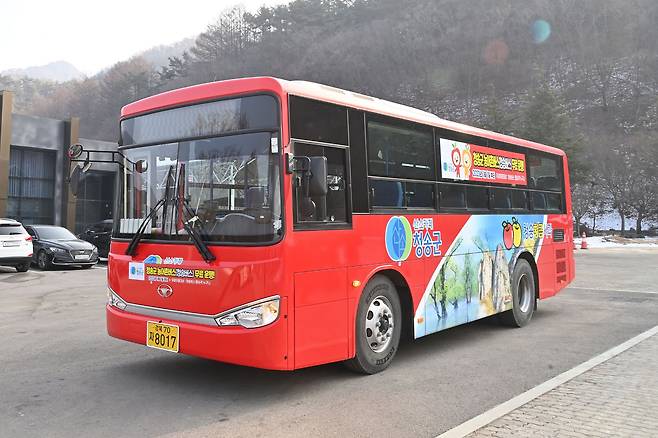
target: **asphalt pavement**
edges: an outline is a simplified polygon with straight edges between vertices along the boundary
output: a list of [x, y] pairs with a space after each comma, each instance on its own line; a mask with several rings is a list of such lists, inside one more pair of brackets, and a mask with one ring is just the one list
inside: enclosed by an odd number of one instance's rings
[[70, 270], [21, 274], [0, 267], [0, 436], [42, 437], [97, 436], [256, 436], [403, 437], [410, 436], [433, 437], [597, 355], [656, 325], [658, 314], [658, 250], [610, 250], [579, 251], [577, 255], [577, 281], [557, 296], [541, 302], [531, 324], [522, 329], [503, 328], [492, 318], [452, 329], [403, 345], [388, 371], [372, 376], [355, 375], [336, 363], [292, 372], [274, 372], [229, 365], [159, 351], [107, 337], [104, 316], [106, 270], [101, 265], [85, 271]]

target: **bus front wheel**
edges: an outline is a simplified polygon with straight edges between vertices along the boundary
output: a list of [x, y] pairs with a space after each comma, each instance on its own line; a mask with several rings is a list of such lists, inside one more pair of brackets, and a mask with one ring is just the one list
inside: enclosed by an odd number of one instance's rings
[[366, 286], [360, 298], [356, 318], [356, 332], [355, 341], [356, 353], [354, 358], [346, 361], [346, 365], [354, 371], [366, 374], [374, 374], [384, 370], [388, 367], [396, 353], [399, 345], [402, 325], [402, 315], [400, 301], [395, 285], [385, 276], [378, 275], [372, 278]]
[[519, 259], [516, 263], [512, 277], [512, 288], [513, 308], [499, 315], [500, 321], [505, 325], [513, 327], [522, 327], [529, 323], [534, 313], [536, 301], [536, 295], [534, 275], [533, 271], [529, 263], [523, 259]]

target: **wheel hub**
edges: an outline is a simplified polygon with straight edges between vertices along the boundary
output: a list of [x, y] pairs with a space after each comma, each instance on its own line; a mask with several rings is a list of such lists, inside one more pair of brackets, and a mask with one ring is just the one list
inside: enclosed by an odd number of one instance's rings
[[365, 328], [365, 336], [368, 344], [371, 350], [376, 353], [380, 353], [386, 349], [390, 343], [394, 327], [394, 320], [392, 310], [392, 306], [389, 300], [383, 296], [377, 296], [371, 302], [366, 313]]
[[532, 287], [528, 278], [524, 273], [519, 279], [517, 290], [519, 308], [521, 312], [526, 313], [528, 312], [532, 304], [533, 294]]

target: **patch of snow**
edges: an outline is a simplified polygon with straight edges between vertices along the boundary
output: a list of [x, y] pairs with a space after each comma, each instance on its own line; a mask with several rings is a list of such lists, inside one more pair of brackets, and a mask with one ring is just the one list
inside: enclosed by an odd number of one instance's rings
[[[589, 248], [658, 248], [658, 238], [654, 237], [636, 238], [631, 239], [627, 238], [622, 238], [618, 236], [594, 236], [586, 238], [587, 244]], [[574, 244], [580, 249], [582, 240], [581, 238], [574, 238]]]
[[[620, 216], [615, 212], [611, 212], [596, 217], [596, 231], [620, 230], [621, 224]], [[658, 222], [647, 220], [642, 223], [643, 230], [646, 230], [653, 226], [658, 226]], [[581, 222], [591, 228], [594, 222], [592, 218], [586, 215], [581, 221]], [[626, 220], [626, 229], [630, 230], [631, 227], [635, 227], [635, 219], [627, 217]]]

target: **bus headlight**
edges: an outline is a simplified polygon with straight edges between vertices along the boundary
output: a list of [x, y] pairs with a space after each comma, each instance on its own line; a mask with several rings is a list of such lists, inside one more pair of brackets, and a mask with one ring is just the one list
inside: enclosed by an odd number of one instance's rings
[[232, 309], [219, 315], [215, 319], [219, 326], [241, 326], [247, 328], [253, 328], [262, 327], [270, 324], [277, 320], [279, 314], [280, 300], [280, 296], [275, 296], [247, 304], [236, 309]]
[[121, 310], [125, 309], [127, 305], [126, 302], [121, 299], [112, 289], [108, 287], [107, 290], [108, 299], [108, 303], [111, 307], [115, 307]]

